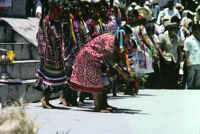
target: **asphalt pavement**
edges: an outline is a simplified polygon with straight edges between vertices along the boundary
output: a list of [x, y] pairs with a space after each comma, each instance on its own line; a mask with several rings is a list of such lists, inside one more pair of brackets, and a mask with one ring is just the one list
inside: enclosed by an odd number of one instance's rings
[[200, 134], [200, 90], [146, 90], [140, 90], [138, 95], [134, 97], [129, 96], [118, 93], [118, 97], [112, 97], [110, 94], [108, 100], [109, 104], [118, 108], [119, 109], [111, 113], [98, 113], [93, 111], [94, 106], [92, 100], [86, 100], [85, 104], [78, 107], [65, 107], [59, 104], [59, 99], [53, 100], [50, 102], [54, 105], [58, 107], [58, 109], [44, 109], [41, 107], [41, 103], [29, 103], [26, 107], [26, 111], [29, 117], [41, 125], [38, 134]]

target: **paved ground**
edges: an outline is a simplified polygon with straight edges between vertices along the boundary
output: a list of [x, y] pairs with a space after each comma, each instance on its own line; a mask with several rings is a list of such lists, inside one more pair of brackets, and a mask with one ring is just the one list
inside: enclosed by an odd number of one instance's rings
[[41, 127], [38, 134], [56, 134], [57, 131], [60, 134], [200, 134], [200, 91], [196, 90], [140, 90], [139, 95], [134, 98], [120, 94], [118, 94], [118, 97], [110, 97], [109, 102], [110, 104], [119, 108], [119, 110], [114, 113], [97, 113], [93, 112], [93, 102], [88, 100], [86, 106], [76, 107], [62, 107], [62, 105], [59, 105], [59, 100], [53, 100], [51, 103], [61, 108], [57, 109], [50, 110], [42, 108], [40, 103], [34, 103], [26, 105], [26, 111], [31, 118], [36, 122], [40, 123]]

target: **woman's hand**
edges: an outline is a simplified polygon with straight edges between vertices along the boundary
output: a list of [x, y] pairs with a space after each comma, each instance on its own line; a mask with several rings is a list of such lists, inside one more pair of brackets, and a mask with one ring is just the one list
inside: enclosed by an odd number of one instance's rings
[[129, 74], [125, 72], [121, 72], [120, 74], [123, 78], [124, 80], [128, 81], [129, 77]]
[[136, 77], [136, 73], [134, 72], [127, 73], [129, 72], [122, 71], [122, 73], [120, 73], [121, 75], [124, 79], [124, 80], [129, 81], [134, 81]]
[[117, 72], [125, 79], [123, 80], [130, 81], [134, 81], [136, 77], [136, 73], [135, 72], [131, 72], [129, 73], [123, 70], [122, 69], [117, 63], [113, 65], [113, 67], [116, 71], [117, 69]]
[[134, 72], [130, 72], [129, 74], [128, 81], [134, 81], [136, 77], [136, 73]]

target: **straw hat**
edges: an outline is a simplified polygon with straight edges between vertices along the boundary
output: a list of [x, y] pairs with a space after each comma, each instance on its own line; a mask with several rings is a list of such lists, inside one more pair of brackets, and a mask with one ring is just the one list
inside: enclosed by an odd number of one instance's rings
[[139, 12], [139, 16], [140, 15], [144, 18], [148, 20], [149, 20], [149, 18], [150, 12], [145, 8], [141, 7], [136, 10]]
[[161, 20], [162, 20], [162, 22], [166, 21], [170, 21], [171, 19], [171, 17], [167, 15], [165, 16], [163, 16]]
[[165, 26], [163, 27], [167, 27], [168, 25], [169, 23], [170, 25], [170, 21], [165, 21], [163, 25]]
[[177, 9], [181, 8], [179, 9], [182, 10], [184, 9], [184, 6], [180, 3], [176, 3], [175, 8]]

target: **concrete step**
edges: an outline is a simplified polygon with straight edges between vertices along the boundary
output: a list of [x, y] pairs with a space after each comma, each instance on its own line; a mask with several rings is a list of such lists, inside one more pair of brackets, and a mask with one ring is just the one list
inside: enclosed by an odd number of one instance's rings
[[5, 50], [12, 51], [10, 50], [14, 51], [15, 55], [15, 60], [39, 60], [39, 57], [38, 52], [36, 46], [33, 45], [29, 43], [25, 43], [23, 42], [21, 43], [0, 43], [0, 48], [7, 49]]
[[39, 66], [40, 61], [38, 60], [28, 60], [24, 61], [16, 61], [12, 64], [0, 64], [0, 79], [3, 76], [5, 76], [9, 78], [14, 78], [26, 80], [29, 79], [36, 79], [35, 74]]
[[10, 26], [5, 22], [1, 20], [0, 21], [0, 42], [12, 42], [13, 38], [13, 33], [12, 35], [13, 31], [11, 26]]
[[[16, 84], [10, 85], [4, 84], [0, 84], [0, 104], [1, 102], [4, 106], [8, 104], [12, 104], [19, 101], [21, 97], [22, 98], [25, 103], [32, 102], [36, 102], [40, 100], [42, 96], [42, 92], [37, 90], [33, 88], [33, 84], [35, 81], [35, 79], [31, 80], [27, 80], [21, 84]], [[59, 92], [57, 93], [53, 93], [51, 96], [51, 98], [57, 98], [59, 97], [61, 93]]]

